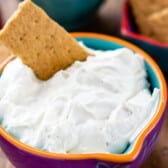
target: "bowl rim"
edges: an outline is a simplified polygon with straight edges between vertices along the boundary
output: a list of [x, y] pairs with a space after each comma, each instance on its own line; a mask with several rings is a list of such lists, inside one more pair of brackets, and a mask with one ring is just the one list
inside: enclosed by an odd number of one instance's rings
[[[101, 153], [78, 154], [68, 154], [54, 153], [42, 151], [42, 150], [31, 147], [21, 142], [15, 138], [10, 135], [6, 130], [0, 125], [0, 136], [1, 136], [7, 141], [16, 147], [23, 151], [33, 154], [37, 156], [49, 158], [53, 159], [72, 160], [80, 160], [95, 159], [103, 161], [122, 163], [129, 162], [135, 160], [138, 155], [143, 147], [143, 143], [148, 133], [154, 128], [156, 123], [160, 120], [163, 114], [166, 107], [167, 97], [167, 91], [166, 82], [164, 77], [159, 67], [151, 57], [145, 52], [139, 48], [132, 44], [126, 41], [112, 36], [95, 33], [81, 32], [82, 33], [76, 32], [70, 34], [75, 38], [89, 38], [98, 39], [120, 44], [133, 50], [141, 54], [143, 57], [149, 64], [153, 69], [157, 76], [160, 87], [161, 92], [160, 93], [160, 100], [157, 113], [154, 116], [151, 120], [149, 124], [143, 129], [140, 135], [135, 142], [135, 143], [132, 148], [132, 150], [128, 153], [123, 154]], [[3, 72], [2, 71], [5, 66], [10, 60], [14, 58], [13, 56], [12, 56], [3, 63], [0, 67], [0, 72]]]
[[129, 17], [129, 12], [130, 8], [129, 4], [129, 0], [125, 0], [122, 11], [121, 26], [121, 31], [122, 35], [123, 35], [130, 38], [148, 43], [151, 45], [162, 48], [166, 48], [166, 49], [168, 48], [168, 44], [163, 42], [161, 42], [146, 36], [141, 34], [134, 31], [131, 31], [129, 28], [131, 21]]

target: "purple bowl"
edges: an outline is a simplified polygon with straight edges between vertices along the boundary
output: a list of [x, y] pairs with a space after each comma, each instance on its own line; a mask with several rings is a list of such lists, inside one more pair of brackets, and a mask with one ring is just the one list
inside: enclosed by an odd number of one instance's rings
[[[73, 35], [76, 39], [84, 42], [84, 44], [91, 48], [98, 49], [106, 50], [127, 47], [138, 53], [142, 55], [145, 60], [145, 64], [148, 75], [150, 79], [151, 86], [154, 87], [160, 88], [160, 99], [157, 111], [153, 118], [151, 120], [141, 132], [133, 143], [129, 145], [129, 146], [125, 152], [121, 154], [109, 154], [105, 153], [85, 154], [65, 154], [51, 153], [40, 150], [26, 145], [22, 143], [18, 140], [13, 137], [8, 133], [0, 126], [0, 146], [14, 166], [18, 168], [113, 168], [111, 167], [120, 168], [138, 168], [147, 158], [150, 154], [159, 135], [165, 114], [166, 110], [167, 96], [167, 92], [166, 83], [163, 75], [160, 69], [150, 56], [137, 47], [127, 42], [120, 39], [104, 35], [97, 34], [91, 33], [73, 33]], [[8, 59], [0, 68], [1, 72], [6, 64], [11, 59]]]
[[137, 27], [132, 13], [131, 8], [129, 5], [129, 0], [126, 0], [123, 7], [122, 14], [121, 29], [120, 31], [123, 38], [133, 43], [141, 48], [152, 56], [156, 61], [160, 67], [167, 77], [168, 77], [168, 55], [168, 44], [160, 42], [156, 40], [149, 37], [143, 35], [139, 33]]
[[1, 14], [1, 10], [0, 12], [0, 30], [2, 27], [2, 21]]

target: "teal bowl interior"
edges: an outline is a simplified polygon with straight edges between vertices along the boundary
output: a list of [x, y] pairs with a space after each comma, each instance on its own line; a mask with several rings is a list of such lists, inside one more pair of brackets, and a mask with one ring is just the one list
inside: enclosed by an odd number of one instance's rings
[[[81, 38], [75, 38], [79, 41], [82, 41], [85, 45], [91, 48], [99, 50], [113, 50], [121, 48], [125, 47], [127, 47], [120, 44], [114, 42], [101, 39], [91, 38], [92, 37], [87, 38], [83, 37]], [[160, 83], [159, 85], [158, 76], [157, 78], [156, 74], [150, 65], [146, 62], [145, 63], [146, 70], [148, 74], [148, 79], [151, 85], [150, 89], [153, 90], [155, 88], [160, 88]], [[130, 143], [127, 148], [124, 152], [125, 153], [129, 153], [132, 149], [134, 145], [134, 141], [131, 145]]]

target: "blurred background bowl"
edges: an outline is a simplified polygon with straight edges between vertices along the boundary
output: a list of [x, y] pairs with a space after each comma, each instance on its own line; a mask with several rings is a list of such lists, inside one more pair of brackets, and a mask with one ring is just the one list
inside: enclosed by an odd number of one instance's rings
[[146, 36], [143, 35], [139, 33], [130, 7], [128, 2], [130, 1], [128, 0], [126, 0], [123, 7], [122, 13], [121, 30], [120, 29], [122, 37], [138, 46], [151, 55], [156, 61], [166, 76], [167, 78], [168, 76], [168, 44], [163, 43]]
[[59, 154], [51, 153], [39, 150], [35, 148], [30, 147], [22, 143], [18, 140], [13, 137], [9, 134], [0, 126], [0, 146], [6, 155], [16, 168], [22, 168], [65, 168], [69, 167], [78, 168], [102, 168], [117, 167], [138, 168], [147, 158], [153, 149], [155, 143], [158, 137], [163, 121], [165, 114], [167, 98], [167, 94], [166, 83], [162, 73], [160, 69], [150, 56], [149, 56], [143, 51], [137, 47], [127, 42], [120, 39], [109, 36], [92, 33], [75, 33], [71, 34], [78, 40], [84, 42], [84, 44], [91, 48], [95, 49], [108, 50], [112, 50], [120, 48], [125, 47], [129, 48], [138, 53], [142, 55], [145, 60], [145, 64], [152, 90], [155, 87], [160, 89], [160, 99], [157, 111], [153, 118], [151, 120], [141, 132], [132, 144], [130, 144], [125, 152], [121, 154], [109, 154], [105, 153], [101, 154]]
[[86, 1], [80, 0], [33, 0], [35, 3], [46, 11], [48, 15], [60, 24], [69, 31], [72, 31], [80, 29], [82, 27], [86, 26], [92, 19], [96, 11], [103, 1], [104, 0], [84, 0]]

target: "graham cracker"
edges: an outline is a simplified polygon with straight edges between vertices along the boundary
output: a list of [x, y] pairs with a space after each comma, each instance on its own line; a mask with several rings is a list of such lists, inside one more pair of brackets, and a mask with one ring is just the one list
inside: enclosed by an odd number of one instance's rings
[[35, 73], [40, 79], [45, 80], [49, 79], [51, 76], [61, 69], [65, 69], [77, 60], [84, 61], [89, 54], [84, 48], [80, 46], [74, 38], [63, 28], [49, 17], [42, 9], [37, 6], [30, 0], [26, 0], [20, 4], [18, 9], [12, 17], [7, 23], [0, 33], [0, 41], [5, 45], [12, 51], [14, 55], [18, 56], [22, 59], [23, 63], [27, 65], [32, 68]]
[[[129, 4], [131, 8], [132, 12], [134, 16], [135, 21], [138, 27], [140, 33], [147, 36], [162, 42], [167, 42], [167, 33], [165, 33], [165, 31], [167, 28], [166, 24], [168, 23], [166, 20], [168, 20], [166, 17], [165, 22], [162, 27], [158, 25], [156, 25], [160, 23], [156, 23], [156, 19], [152, 19], [153, 15], [157, 13], [157, 15], [163, 10], [166, 8], [168, 8], [168, 0], [140, 0], [142, 1], [134, 0], [129, 0]], [[160, 15], [159, 17], [158, 15], [158, 21], [159, 19]], [[159, 32], [160, 30], [160, 34]]]
[[151, 26], [153, 30], [154, 35], [155, 33], [156, 38], [163, 42], [164, 42], [168, 43], [168, 35], [167, 37], [168, 29], [168, 8], [164, 8], [164, 9], [157, 12], [156, 12], [148, 17], [148, 21]]
[[129, 3], [132, 8], [134, 13], [136, 13], [137, 17], [144, 16], [148, 16], [154, 13], [159, 11], [160, 10], [161, 10], [167, 6], [168, 6], [168, 1], [166, 0], [129, 0]]

